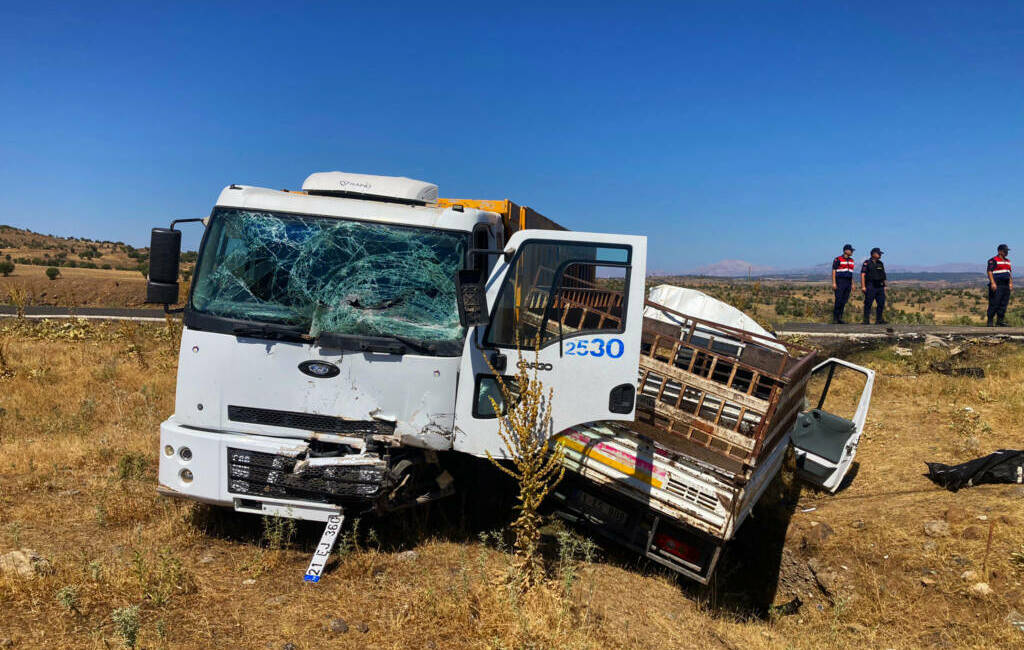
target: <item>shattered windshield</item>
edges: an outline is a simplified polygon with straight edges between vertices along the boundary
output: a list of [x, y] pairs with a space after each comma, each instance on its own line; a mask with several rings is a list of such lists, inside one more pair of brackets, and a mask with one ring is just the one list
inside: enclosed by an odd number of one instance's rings
[[469, 234], [381, 223], [221, 208], [212, 217], [192, 293], [191, 308], [207, 315], [297, 327], [315, 336], [323, 332], [351, 335], [407, 337], [429, 342], [453, 342], [465, 336], [458, 317], [454, 277], [463, 264]]

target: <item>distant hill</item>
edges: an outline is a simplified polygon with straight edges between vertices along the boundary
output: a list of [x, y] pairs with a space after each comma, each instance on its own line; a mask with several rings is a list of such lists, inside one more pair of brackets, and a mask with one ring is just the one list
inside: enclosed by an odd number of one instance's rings
[[741, 260], [729, 260], [727, 259], [711, 264], [699, 267], [692, 272], [693, 275], [699, 275], [717, 277], [741, 277], [770, 274], [774, 271], [773, 267], [757, 265]]
[[[0, 225], [0, 260], [6, 260], [23, 265], [50, 266], [76, 268], [143, 271], [148, 269], [149, 247], [137, 248], [120, 241], [99, 240], [44, 234], [7, 225]], [[197, 255], [196, 251], [183, 251], [181, 257], [181, 269], [187, 273], [195, 262]]]
[[[696, 268], [681, 275], [727, 278], [754, 277], [803, 280], [811, 279], [815, 280], [830, 277], [831, 263], [824, 263], [807, 267], [784, 269], [750, 263], [746, 261], [726, 259]], [[918, 265], [890, 264], [886, 266], [890, 275], [915, 276], [923, 276], [919, 279], [949, 279], [929, 276], [983, 276], [985, 269], [985, 263], [949, 262], [936, 265]], [[661, 275], [675, 275], [669, 272]], [[863, 260], [857, 258], [858, 264]]]
[[0, 259], [9, 259], [16, 264], [67, 267], [131, 270], [136, 270], [148, 264], [149, 253], [148, 248], [137, 248], [119, 241], [98, 241], [85, 238], [63, 237], [51, 234], [44, 234], [0, 224]]

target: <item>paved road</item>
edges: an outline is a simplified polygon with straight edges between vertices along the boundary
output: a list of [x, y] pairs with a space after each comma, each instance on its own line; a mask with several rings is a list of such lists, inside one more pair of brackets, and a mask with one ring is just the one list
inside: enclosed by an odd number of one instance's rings
[[1024, 328], [1013, 328], [1007, 327], [993, 328], [973, 326], [931, 325], [869, 325], [857, 324], [837, 325], [829, 323], [788, 323], [777, 327], [777, 335], [797, 335], [814, 338], [843, 337], [888, 337], [901, 338], [928, 335], [962, 337], [993, 336], [998, 335], [1016, 337], [1024, 337]]
[[[162, 309], [106, 308], [90, 308], [84, 307], [71, 310], [62, 307], [44, 306], [26, 307], [26, 317], [34, 319], [53, 318], [77, 318], [109, 320], [158, 321], [162, 322], [166, 319]], [[0, 305], [0, 318], [17, 316], [15, 307], [7, 305]]]

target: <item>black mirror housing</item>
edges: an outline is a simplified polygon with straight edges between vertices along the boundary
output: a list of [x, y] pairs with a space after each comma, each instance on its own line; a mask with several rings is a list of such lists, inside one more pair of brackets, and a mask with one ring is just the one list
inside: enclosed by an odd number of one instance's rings
[[479, 270], [459, 270], [456, 275], [456, 287], [458, 308], [460, 323], [463, 327], [488, 324], [490, 318], [487, 311], [486, 292]]
[[178, 302], [179, 286], [178, 282], [172, 283], [160, 283], [148, 281], [146, 291], [145, 303], [156, 304], [170, 305]]
[[151, 234], [149, 278], [152, 282], [167, 283], [174, 283], [178, 282], [181, 244], [181, 231], [175, 229], [161, 228], [153, 228]]
[[146, 302], [167, 305], [176, 303], [178, 299], [178, 283], [181, 247], [181, 231], [170, 228], [153, 228], [151, 234], [151, 240]]

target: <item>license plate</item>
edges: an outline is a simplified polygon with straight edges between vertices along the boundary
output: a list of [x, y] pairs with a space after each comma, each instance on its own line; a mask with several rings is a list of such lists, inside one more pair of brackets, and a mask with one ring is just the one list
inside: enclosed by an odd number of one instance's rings
[[343, 522], [343, 515], [329, 515], [326, 526], [316, 550], [304, 575], [304, 582], [318, 583], [330, 554], [335, 544]]
[[624, 511], [605, 502], [585, 492], [577, 491], [574, 495], [573, 500], [578, 508], [592, 514], [595, 514], [607, 523], [624, 525], [628, 519], [628, 514]]

